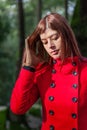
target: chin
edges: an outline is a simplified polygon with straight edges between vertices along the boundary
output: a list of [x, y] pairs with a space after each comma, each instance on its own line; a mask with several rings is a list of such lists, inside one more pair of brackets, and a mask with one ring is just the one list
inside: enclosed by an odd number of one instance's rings
[[53, 56], [52, 58], [56, 60], [60, 58], [60, 56]]

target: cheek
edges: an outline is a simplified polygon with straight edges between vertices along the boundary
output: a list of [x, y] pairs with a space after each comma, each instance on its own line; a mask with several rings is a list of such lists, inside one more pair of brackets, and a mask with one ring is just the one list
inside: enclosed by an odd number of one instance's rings
[[62, 41], [60, 37], [56, 42], [56, 45], [61, 46], [62, 45]]
[[56, 44], [56, 47], [60, 48], [61, 46], [61, 41], [57, 41], [59, 42], [56, 42], [55, 46]]

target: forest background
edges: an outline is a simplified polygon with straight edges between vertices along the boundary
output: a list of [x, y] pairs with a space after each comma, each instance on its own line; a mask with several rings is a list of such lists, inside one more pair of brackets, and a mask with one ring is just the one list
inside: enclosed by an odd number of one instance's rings
[[23, 51], [25, 44], [25, 38], [30, 34], [31, 34], [38, 22], [42, 17], [51, 12], [57, 12], [64, 16], [68, 21], [72, 28], [76, 36], [80, 50], [81, 50], [83, 56], [87, 56], [87, 0], [0, 0], [0, 105], [8, 105], [9, 103], [11, 92], [14, 85], [14, 83], [17, 77], [21, 66], [21, 62]]

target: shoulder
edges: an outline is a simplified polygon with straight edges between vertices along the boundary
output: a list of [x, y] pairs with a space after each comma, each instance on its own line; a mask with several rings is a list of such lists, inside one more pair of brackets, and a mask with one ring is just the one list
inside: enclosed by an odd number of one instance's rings
[[82, 57], [82, 61], [87, 63], [87, 58], [86, 57]]
[[87, 58], [86, 57], [82, 57], [80, 60], [80, 63], [83, 65], [87, 65]]
[[86, 57], [82, 57], [80, 61], [80, 70], [85, 71], [83, 72], [87, 73], [87, 58]]

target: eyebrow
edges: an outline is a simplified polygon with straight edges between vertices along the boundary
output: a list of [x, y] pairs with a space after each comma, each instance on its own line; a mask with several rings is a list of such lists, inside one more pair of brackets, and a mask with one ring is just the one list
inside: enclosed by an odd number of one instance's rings
[[[56, 33], [53, 34], [48, 37], [48, 38], [53, 36], [58, 34]], [[41, 40], [47, 40], [43, 38], [42, 38]]]

